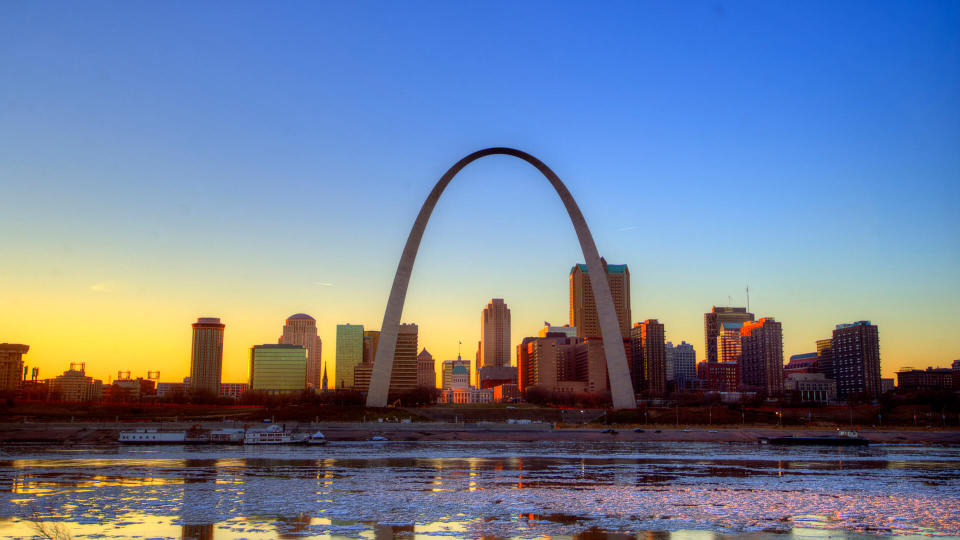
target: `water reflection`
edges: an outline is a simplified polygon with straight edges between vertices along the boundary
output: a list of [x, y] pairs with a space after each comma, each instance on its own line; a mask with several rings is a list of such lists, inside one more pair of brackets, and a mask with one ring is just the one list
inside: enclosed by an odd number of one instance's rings
[[850, 451], [802, 449], [791, 452], [748, 445], [592, 443], [588, 444], [402, 444], [377, 446], [331, 443], [322, 449], [302, 448], [247, 449], [242, 447], [118, 449], [85, 458], [34, 449], [3, 449], [0, 464], [0, 517], [24, 517], [37, 508], [79, 530], [95, 524], [86, 522], [92, 515], [125, 537], [138, 522], [145, 527], [167, 519], [182, 539], [258, 537], [320, 538], [341, 535], [375, 538], [423, 536], [613, 538], [634, 537], [635, 531], [674, 531], [642, 533], [641, 538], [694, 538], [677, 533], [693, 528], [735, 532], [790, 531], [807, 536], [814, 531], [960, 534], [960, 449], [926, 448], [884, 448]]

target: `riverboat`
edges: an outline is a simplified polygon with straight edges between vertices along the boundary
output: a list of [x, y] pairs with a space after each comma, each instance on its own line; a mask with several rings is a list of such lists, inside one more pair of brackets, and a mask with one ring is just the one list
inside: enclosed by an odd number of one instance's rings
[[285, 431], [280, 425], [273, 424], [262, 430], [249, 430], [244, 434], [243, 444], [293, 444], [303, 442], [303, 438], [297, 437], [294, 433]]
[[316, 432], [309, 436], [306, 442], [310, 445], [323, 445], [327, 442], [325, 437], [322, 432]]
[[187, 431], [163, 431], [155, 429], [137, 429], [135, 430], [124, 430], [119, 433], [118, 443], [127, 444], [180, 444], [185, 443]]
[[869, 445], [869, 441], [861, 436], [855, 431], [838, 431], [837, 435], [815, 436], [810, 436], [766, 437], [759, 437], [759, 444], [783, 446], [865, 446]]
[[209, 442], [217, 444], [241, 444], [244, 440], [245, 430], [237, 428], [225, 428], [221, 429], [215, 430], [210, 433]]

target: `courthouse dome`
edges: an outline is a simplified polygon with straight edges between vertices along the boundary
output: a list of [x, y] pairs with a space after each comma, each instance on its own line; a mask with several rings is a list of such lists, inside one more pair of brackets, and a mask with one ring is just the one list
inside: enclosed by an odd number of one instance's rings
[[299, 313], [292, 315], [286, 320], [305, 320], [314, 321], [316, 320], [312, 317], [304, 313]]

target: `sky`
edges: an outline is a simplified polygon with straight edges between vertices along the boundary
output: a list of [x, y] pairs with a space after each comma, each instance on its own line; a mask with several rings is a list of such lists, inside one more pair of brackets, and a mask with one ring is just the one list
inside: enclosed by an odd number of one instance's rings
[[[121, 370], [174, 382], [189, 374], [191, 324], [198, 317], [219, 316], [226, 325], [223, 382], [246, 381], [250, 346], [277, 342], [285, 317], [301, 311], [317, 318], [325, 363], [334, 364], [336, 323], [353, 323], [379, 329], [396, 265], [420, 205], [444, 171], [464, 155], [486, 146], [510, 146], [531, 152], [558, 173], [578, 202], [603, 257], [630, 267], [633, 320], [659, 318], [672, 342], [688, 341], [703, 359], [703, 314], [715, 305], [744, 305], [749, 284], [751, 311], [783, 323], [785, 357], [809, 351], [839, 323], [868, 319], [879, 326], [883, 376], [905, 367], [947, 366], [960, 355], [960, 278], [960, 4], [953, 2], [347, 2], [50, 2], [7, 2], [0, 26], [0, 341], [31, 345], [24, 361], [47, 379], [82, 361], [90, 375], [107, 380]], [[403, 320], [419, 324], [420, 342], [438, 361], [475, 354], [482, 309], [492, 297], [504, 298], [511, 310], [514, 343], [549, 323], [568, 323], [568, 272], [583, 257], [559, 197], [532, 167], [511, 157], [494, 156], [472, 163], [448, 187], [427, 226], [410, 285]]]

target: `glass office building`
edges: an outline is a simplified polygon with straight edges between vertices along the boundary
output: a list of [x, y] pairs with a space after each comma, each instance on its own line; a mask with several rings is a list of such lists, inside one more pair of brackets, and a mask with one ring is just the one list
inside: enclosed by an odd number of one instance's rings
[[265, 344], [252, 347], [250, 355], [250, 390], [271, 393], [298, 392], [306, 389], [307, 349], [299, 345], [277, 344]]
[[363, 362], [364, 334], [364, 329], [362, 325], [343, 324], [337, 325], [336, 340], [335, 375], [335, 385], [337, 389], [354, 387], [354, 367]]

